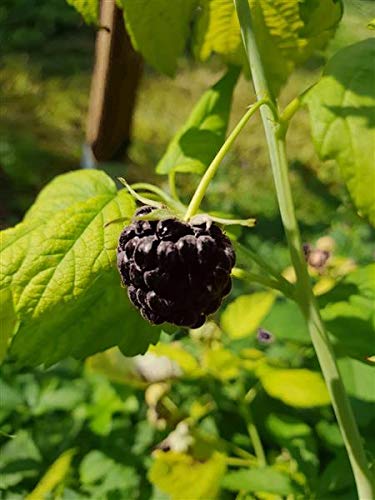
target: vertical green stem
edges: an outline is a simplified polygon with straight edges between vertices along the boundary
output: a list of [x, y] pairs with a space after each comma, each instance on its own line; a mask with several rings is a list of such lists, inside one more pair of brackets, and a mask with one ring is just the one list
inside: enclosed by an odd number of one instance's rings
[[[280, 120], [275, 119], [270, 107], [262, 106], [261, 111], [262, 119], [268, 145], [271, 164], [281, 216], [289, 247], [291, 258], [297, 277], [297, 300], [307, 322], [309, 330], [331, 398], [332, 403], [343, 437], [353, 471], [360, 500], [372, 500], [374, 496], [374, 486], [368, 466], [358, 429], [336, 362], [334, 354], [323, 323], [320, 314], [312, 289], [302, 249], [299, 229], [296, 218], [288, 175], [288, 166], [286, 154], [284, 134], [279, 134]], [[259, 100], [269, 99], [276, 106], [276, 101], [272, 99], [270, 90], [261, 59], [253, 29], [252, 20], [248, 0], [234, 0], [240, 24], [243, 41], [250, 65], [254, 87]]]

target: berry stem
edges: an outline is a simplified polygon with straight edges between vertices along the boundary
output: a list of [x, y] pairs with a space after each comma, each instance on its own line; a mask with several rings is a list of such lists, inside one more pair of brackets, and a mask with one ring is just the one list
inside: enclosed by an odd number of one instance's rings
[[269, 262], [264, 259], [255, 251], [248, 246], [246, 247], [237, 241], [235, 241], [234, 244], [237, 256], [240, 262], [242, 261], [246, 262], [249, 260], [253, 261], [262, 271], [267, 273], [271, 277], [273, 278], [283, 286], [284, 290], [288, 290], [288, 293], [284, 294], [288, 296], [288, 294], [294, 297], [294, 285], [284, 278]]
[[[370, 500], [375, 496], [374, 486], [369, 469], [356, 422], [337, 365], [334, 353], [322, 320], [312, 289], [302, 249], [300, 233], [295, 213], [288, 173], [288, 163], [286, 155], [285, 134], [279, 133], [281, 123], [280, 118], [276, 120], [269, 107], [262, 107], [261, 114], [268, 145], [271, 164], [280, 212], [289, 247], [292, 262], [297, 276], [296, 291], [296, 299], [305, 317], [312, 340], [330, 395], [332, 403], [350, 460], [357, 487], [359, 499]], [[277, 101], [271, 98], [271, 93], [258, 48], [253, 28], [253, 22], [248, 0], [234, 0], [240, 25], [243, 42], [250, 66], [254, 86], [258, 100], [270, 99], [277, 109]]]
[[181, 201], [178, 195], [178, 194], [176, 186], [176, 173], [175, 171], [171, 171], [168, 176], [169, 188], [169, 190], [173, 199], [180, 203], [181, 203]]
[[294, 299], [293, 288], [291, 287], [287, 287], [282, 283], [274, 279], [255, 273], [247, 271], [237, 267], [232, 269], [232, 276], [236, 278], [241, 280], [248, 281], [251, 283], [257, 283], [268, 288], [280, 291], [285, 296], [291, 299]]
[[186, 207], [179, 201], [171, 197], [160, 188], [152, 184], [141, 182], [137, 183], [131, 184], [131, 188], [136, 191], [141, 190], [148, 191], [153, 193], [157, 195], [161, 200], [165, 202], [169, 205], [177, 209], [184, 211], [186, 210]]
[[260, 99], [254, 104], [250, 106], [248, 110], [243, 116], [228, 137], [205, 172], [191, 200], [185, 215], [184, 220], [187, 221], [193, 217], [198, 211], [203, 198], [204, 197], [209, 185], [216, 173], [223, 159], [232, 146], [235, 140], [248, 121], [263, 104], [268, 104], [268, 99]]

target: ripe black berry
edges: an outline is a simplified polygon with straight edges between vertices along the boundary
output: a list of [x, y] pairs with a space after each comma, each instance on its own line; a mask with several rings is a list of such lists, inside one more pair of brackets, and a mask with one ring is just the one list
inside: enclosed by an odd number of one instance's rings
[[[145, 319], [155, 324], [167, 322], [186, 327], [197, 328], [205, 322], [206, 316], [216, 311], [219, 307], [223, 298], [231, 291], [231, 270], [235, 263], [235, 254], [231, 243], [218, 226], [209, 221], [196, 224], [183, 222], [173, 218], [160, 220], [133, 220], [132, 224], [124, 228], [120, 236], [117, 251], [117, 263], [123, 285], [128, 286], [128, 295], [131, 302], [138, 308]], [[154, 208], [145, 206], [136, 211], [135, 217], [150, 213]]]

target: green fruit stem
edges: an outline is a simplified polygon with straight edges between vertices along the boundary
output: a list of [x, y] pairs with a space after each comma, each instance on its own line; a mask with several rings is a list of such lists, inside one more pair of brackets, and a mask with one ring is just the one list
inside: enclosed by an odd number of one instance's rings
[[[359, 432], [337, 365], [334, 353], [322, 320], [312, 289], [302, 249], [300, 234], [295, 212], [288, 175], [288, 164], [286, 155], [285, 134], [279, 132], [282, 125], [280, 118], [276, 119], [269, 106], [263, 106], [260, 110], [268, 146], [273, 176], [282, 220], [288, 243], [292, 263], [297, 277], [296, 290], [296, 299], [305, 317], [312, 340], [330, 395], [332, 403], [350, 460], [354, 475], [360, 500], [372, 500], [374, 496], [374, 487]], [[242, 38], [249, 62], [255, 91], [259, 101], [269, 100], [277, 110], [277, 102], [271, 95], [269, 83], [266, 77], [253, 28], [252, 18], [248, 0], [234, 0], [241, 29]]]
[[231, 148], [235, 140], [250, 118], [263, 104], [267, 104], [267, 99], [261, 99], [249, 108], [232, 131], [203, 175], [197, 188], [190, 202], [184, 218], [187, 221], [191, 219], [198, 211], [203, 198], [208, 188], [222, 161], [227, 153]]

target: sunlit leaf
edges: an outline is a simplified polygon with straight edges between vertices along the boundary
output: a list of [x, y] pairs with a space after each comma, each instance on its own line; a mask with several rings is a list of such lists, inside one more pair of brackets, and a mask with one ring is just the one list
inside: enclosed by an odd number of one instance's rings
[[203, 369], [216, 378], [223, 381], [232, 379], [239, 376], [241, 364], [241, 360], [229, 350], [228, 350], [221, 347], [213, 349], [207, 349], [204, 354], [202, 361]]
[[7, 351], [12, 337], [16, 332], [18, 328], [19, 324], [16, 312], [14, 306], [11, 292], [9, 288], [4, 289], [0, 290], [0, 301], [1, 305], [0, 312], [0, 323], [1, 327], [0, 344], [0, 363], [1, 363]]
[[[315, 52], [322, 49], [326, 44], [333, 34], [342, 14], [342, 2], [333, 0], [318, 0], [313, 2], [293, 0], [286, 2], [282, 0], [249, 0], [254, 22], [254, 26], [263, 63], [273, 90], [277, 93], [295, 66], [306, 60]], [[222, 55], [227, 61], [239, 63], [245, 61], [241, 42], [239, 25], [233, 3], [229, 0], [202, 0], [202, 6], [195, 31], [195, 41], [194, 48], [196, 56], [201, 60], [205, 60], [214, 52]]]
[[191, 20], [196, 0], [156, 0], [118, 0], [118, 4], [123, 8], [126, 26], [134, 48], [140, 52], [148, 63], [158, 70], [171, 76], [176, 72], [178, 59], [183, 53], [189, 33]]
[[135, 210], [134, 201], [124, 190], [117, 191], [115, 184], [105, 173], [95, 170], [85, 170], [62, 175], [53, 180], [41, 193], [21, 224], [2, 232], [1, 273], [0, 288], [10, 291], [19, 326], [8, 352], [21, 363], [35, 365], [40, 363], [51, 364], [69, 355], [82, 358], [116, 344], [130, 356], [145, 351], [150, 343], [157, 340], [159, 331], [143, 321], [127, 299], [126, 294], [120, 286], [115, 260], [115, 251], [119, 234], [124, 223], [105, 226], [106, 222], [122, 217], [129, 220]]
[[259, 292], [248, 295], [242, 295], [229, 304], [221, 316], [221, 324], [223, 331], [227, 333], [232, 339], [237, 339], [245, 337], [255, 332], [256, 328], [260, 325], [263, 319], [270, 310], [275, 299], [275, 294], [272, 292]]
[[311, 371], [307, 369], [272, 369], [260, 371], [260, 378], [265, 391], [271, 396], [284, 402], [285, 404], [299, 408], [307, 408], [328, 405], [330, 401], [329, 395], [324, 381], [322, 377], [319, 373]]
[[199, 461], [188, 455], [170, 451], [168, 452], [158, 452], [149, 472], [149, 480], [162, 491], [168, 493], [172, 500], [190, 499], [203, 500], [210, 499], [214, 500], [217, 496], [220, 485], [220, 481], [226, 470], [225, 456], [215, 451], [207, 461]]
[[374, 79], [375, 39], [368, 39], [340, 50], [327, 64], [322, 79], [307, 93], [306, 100], [310, 113], [312, 133], [316, 149], [320, 157], [324, 160], [335, 159], [339, 165], [342, 174], [354, 203], [360, 214], [367, 217], [375, 225], [375, 90]]
[[99, 0], [66, 0], [68, 4], [73, 6], [82, 16], [86, 24], [98, 24], [99, 20]]
[[239, 69], [231, 68], [213, 87], [204, 93], [192, 111], [185, 124], [177, 133], [170, 143], [164, 155], [159, 162], [156, 168], [158, 174], [167, 174], [173, 171], [199, 173], [208, 166], [225, 140], [231, 105], [232, 95], [239, 73]]
[[167, 344], [159, 343], [159, 344], [150, 348], [149, 352], [154, 354], [158, 356], [164, 356], [173, 361], [179, 366], [185, 375], [190, 376], [196, 376], [200, 374], [199, 364], [195, 358], [180, 345], [176, 344], [177, 343]]

